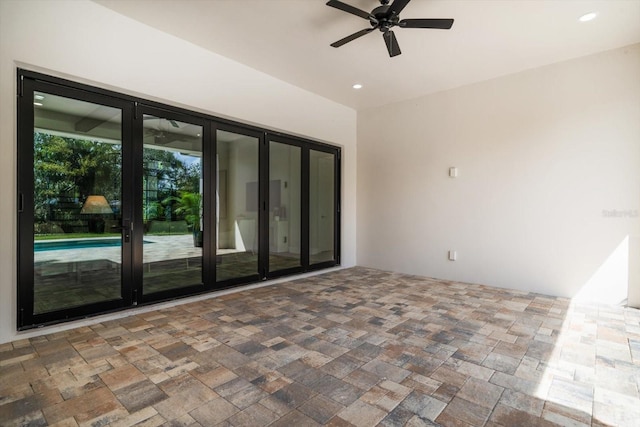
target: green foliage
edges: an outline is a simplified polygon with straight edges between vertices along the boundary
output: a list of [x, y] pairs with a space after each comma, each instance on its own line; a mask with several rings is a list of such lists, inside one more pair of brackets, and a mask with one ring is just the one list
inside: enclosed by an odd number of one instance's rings
[[143, 154], [144, 176], [143, 214], [145, 222], [153, 220], [179, 220], [184, 211], [177, 212], [174, 205], [178, 199], [177, 195], [184, 191], [198, 193], [200, 184], [201, 170], [200, 162], [195, 162], [190, 165], [184, 162], [177, 153], [169, 151], [145, 148]]
[[[61, 226], [67, 233], [83, 225], [80, 213], [83, 201], [91, 194], [104, 195], [109, 202], [121, 201], [122, 182], [121, 145], [92, 140], [79, 139], [35, 132], [34, 137], [34, 172], [35, 234], [58, 234]], [[200, 194], [201, 162], [188, 162], [189, 158], [172, 151], [157, 149], [145, 148], [143, 152], [143, 219], [145, 223], [152, 220], [165, 220], [174, 221], [184, 219], [195, 232], [200, 230]]]
[[120, 186], [122, 170], [121, 163], [121, 146], [102, 142], [63, 137], [44, 133], [36, 132], [34, 136], [34, 186], [35, 218], [37, 223], [53, 219], [60, 220], [72, 220], [77, 218], [82, 202], [90, 194], [102, 194], [110, 201], [120, 200]]
[[172, 202], [176, 203], [175, 213], [184, 217], [185, 220], [190, 227], [195, 232], [200, 231], [201, 203], [201, 195], [198, 193], [184, 191], [179, 192], [179, 197], [169, 197], [163, 201], [164, 204], [168, 204]]

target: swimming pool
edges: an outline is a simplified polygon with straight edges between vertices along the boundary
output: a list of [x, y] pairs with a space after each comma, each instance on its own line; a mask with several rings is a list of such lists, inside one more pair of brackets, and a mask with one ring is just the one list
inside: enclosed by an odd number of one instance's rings
[[[121, 247], [121, 238], [117, 237], [111, 238], [103, 238], [71, 239], [44, 241], [34, 241], [34, 252], [76, 249], [101, 248], [106, 247]], [[153, 243], [145, 240], [143, 244]]]

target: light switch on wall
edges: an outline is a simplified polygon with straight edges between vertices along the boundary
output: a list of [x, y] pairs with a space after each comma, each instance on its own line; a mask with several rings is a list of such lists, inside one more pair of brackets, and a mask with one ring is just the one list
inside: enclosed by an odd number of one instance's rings
[[456, 261], [457, 257], [457, 251], [453, 250], [450, 250], [448, 253], [448, 259], [451, 261]]

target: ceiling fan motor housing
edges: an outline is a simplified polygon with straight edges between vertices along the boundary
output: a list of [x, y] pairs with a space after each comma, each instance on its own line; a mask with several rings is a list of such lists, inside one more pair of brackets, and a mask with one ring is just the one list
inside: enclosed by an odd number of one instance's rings
[[399, 15], [392, 12], [390, 14], [389, 11], [390, 5], [384, 5], [376, 8], [370, 13], [375, 19], [370, 19], [370, 24], [375, 28], [377, 27], [380, 31], [385, 32], [394, 26], [398, 25], [399, 21]]

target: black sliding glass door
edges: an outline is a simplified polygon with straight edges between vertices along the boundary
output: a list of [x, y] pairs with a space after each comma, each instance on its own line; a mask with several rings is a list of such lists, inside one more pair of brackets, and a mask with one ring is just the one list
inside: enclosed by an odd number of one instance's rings
[[269, 170], [268, 201], [268, 211], [266, 216], [268, 221], [268, 272], [272, 275], [276, 273], [293, 272], [301, 270], [304, 264], [303, 255], [304, 239], [302, 205], [303, 207], [303, 169], [303, 149], [301, 145], [286, 142], [281, 137], [269, 140], [268, 148]]
[[81, 316], [89, 313], [110, 310], [130, 304], [131, 266], [131, 234], [122, 226], [130, 224], [131, 204], [122, 184], [131, 178], [131, 169], [126, 167], [126, 159], [130, 157], [130, 105], [109, 98], [28, 80], [24, 85], [20, 112], [19, 177], [19, 240], [20, 320], [26, 324], [50, 322], [62, 317]]
[[337, 159], [334, 151], [322, 151], [311, 148], [309, 158], [309, 264], [318, 264], [333, 263], [337, 262], [337, 240], [338, 233], [337, 225], [338, 221], [337, 214], [338, 195], [337, 180]]
[[263, 225], [268, 243], [264, 248], [268, 255], [265, 259], [267, 277], [274, 277], [334, 266], [339, 263], [339, 151], [335, 148], [298, 139], [267, 133], [264, 147], [263, 162], [269, 167], [265, 173], [264, 196], [266, 209]]
[[161, 299], [204, 290], [206, 278], [204, 266], [205, 228], [204, 192], [206, 187], [203, 176], [204, 161], [203, 157], [204, 123], [199, 118], [149, 107], [143, 105], [137, 108], [136, 134], [136, 150], [143, 160], [136, 164], [136, 206], [137, 214], [136, 229], [142, 231], [136, 235], [135, 246], [136, 253], [142, 253], [142, 301]]
[[265, 130], [28, 71], [18, 69], [18, 329], [26, 329], [145, 304], [338, 265], [340, 261], [339, 249], [340, 149], [328, 145]]
[[261, 189], [259, 177], [260, 167], [260, 149], [261, 135], [238, 128], [218, 125], [215, 130], [216, 156], [216, 190], [215, 194], [216, 208], [216, 282], [223, 284], [236, 282], [256, 280], [260, 278], [260, 237], [259, 226], [261, 214]]

